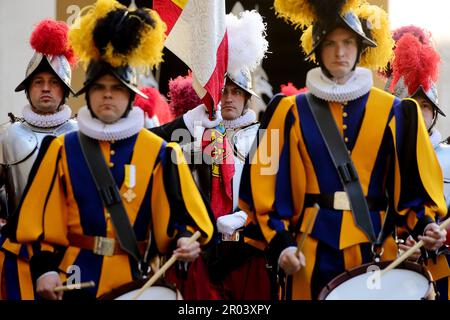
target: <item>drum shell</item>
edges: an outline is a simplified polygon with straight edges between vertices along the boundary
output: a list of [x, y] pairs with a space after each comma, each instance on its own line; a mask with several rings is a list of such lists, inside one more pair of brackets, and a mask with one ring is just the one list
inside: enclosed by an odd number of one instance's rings
[[[158, 279], [150, 288], [146, 289], [142, 295], [138, 300], [183, 300], [181, 294], [175, 285], [168, 282], [163, 279]], [[145, 284], [148, 279], [142, 279], [127, 283], [106, 293], [99, 298], [99, 300], [124, 300], [123, 296], [131, 292], [137, 292]], [[145, 299], [146, 292], [151, 290], [156, 292], [158, 289], [161, 294], [158, 298], [154, 299]], [[152, 296], [155, 295], [153, 291]], [[131, 299], [124, 299], [126, 300], [132, 300]], [[171, 292], [168, 294], [168, 290]]]
[[[368, 268], [371, 266], [378, 266], [381, 270], [387, 267], [393, 261], [384, 261], [378, 264], [372, 263], [368, 263], [351, 269], [339, 275], [329, 282], [321, 291], [318, 297], [318, 300], [326, 300], [330, 293], [334, 290], [339, 286], [349, 280], [354, 278], [367, 272]], [[428, 281], [428, 288], [425, 295], [420, 299], [425, 300], [434, 300], [436, 297], [436, 292], [435, 284], [429, 271], [425, 266], [412, 262], [408, 261], [404, 261], [395, 269], [403, 269], [413, 271], [425, 277]], [[389, 297], [384, 298], [380, 297], [380, 299], [389, 300]]]

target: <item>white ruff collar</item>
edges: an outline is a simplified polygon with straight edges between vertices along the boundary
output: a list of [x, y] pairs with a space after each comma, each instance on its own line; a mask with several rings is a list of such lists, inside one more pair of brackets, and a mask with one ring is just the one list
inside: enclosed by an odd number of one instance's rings
[[241, 116], [233, 120], [223, 120], [222, 122], [226, 129], [233, 129], [240, 128], [255, 122], [256, 120], [256, 116], [255, 112], [251, 109], [247, 109], [247, 112]]
[[85, 106], [79, 110], [77, 118], [79, 130], [87, 136], [97, 140], [105, 141], [120, 140], [128, 138], [138, 133], [144, 126], [144, 114], [141, 108], [135, 107], [131, 110], [126, 118], [120, 118], [117, 122], [110, 124], [106, 124], [95, 118], [93, 118], [88, 108]]
[[30, 105], [26, 105], [23, 109], [22, 114], [25, 121], [30, 124], [37, 127], [46, 128], [50, 128], [59, 126], [66, 122], [70, 119], [72, 112], [71, 108], [67, 105], [62, 105], [59, 111], [52, 114], [48, 114], [44, 115], [43, 114], [39, 114], [33, 111]]
[[354, 100], [368, 93], [373, 85], [373, 78], [370, 70], [359, 67], [356, 68], [351, 77], [346, 83], [342, 85], [338, 84], [324, 75], [320, 67], [310, 70], [307, 75], [306, 85], [310, 92], [315, 96], [329, 102], [345, 102]]
[[441, 142], [442, 136], [439, 131], [435, 128], [434, 127], [431, 131], [430, 138], [431, 143], [433, 147], [434, 148], [438, 147]]

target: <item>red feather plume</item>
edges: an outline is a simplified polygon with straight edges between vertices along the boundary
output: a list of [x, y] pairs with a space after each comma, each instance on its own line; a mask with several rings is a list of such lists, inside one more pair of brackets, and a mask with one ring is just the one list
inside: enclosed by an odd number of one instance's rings
[[[414, 25], [409, 25], [407, 26], [399, 27], [392, 32], [392, 36], [396, 44], [405, 34], [410, 34], [416, 37], [422, 44], [427, 45], [432, 45], [431, 41], [432, 35], [429, 31]], [[389, 63], [386, 69], [378, 72], [381, 77], [387, 79], [391, 77], [393, 72], [392, 67], [392, 63]]]
[[408, 33], [414, 35], [422, 44], [427, 45], [431, 45], [431, 33], [428, 31], [422, 28], [412, 25], [408, 25], [410, 26], [405, 26], [398, 28], [397, 29], [393, 31], [393, 38], [395, 42], [396, 42], [401, 39], [404, 35]]
[[134, 103], [135, 106], [139, 107], [151, 118], [156, 115], [158, 118], [158, 120], [161, 125], [173, 120], [173, 116], [166, 100], [156, 88], [150, 87], [144, 87], [140, 89], [143, 93], [147, 95], [149, 99], [145, 99], [139, 95], [136, 95]]
[[170, 99], [170, 106], [175, 117], [182, 115], [202, 103], [201, 99], [199, 98], [192, 85], [192, 77], [190, 72], [187, 76], [179, 76], [174, 79], [169, 81], [169, 91], [168, 95]]
[[298, 89], [292, 82], [288, 82], [288, 84], [286, 85], [282, 84], [280, 87], [281, 91], [281, 93], [287, 96], [293, 96], [302, 93], [307, 92], [307, 88]]
[[30, 43], [34, 50], [43, 54], [55, 56], [61, 55], [65, 55], [65, 56], [71, 65], [75, 64], [76, 60], [73, 52], [68, 43], [68, 34], [69, 28], [67, 24], [63, 22], [50, 19], [46, 19], [38, 23], [31, 34]]
[[397, 43], [394, 52], [395, 57], [393, 63], [393, 79], [390, 90], [393, 90], [402, 76], [407, 87], [409, 95], [413, 94], [421, 84], [426, 92], [430, 89], [432, 82], [436, 82], [438, 78], [438, 66], [440, 61], [440, 57], [437, 51], [430, 45], [423, 45], [418, 38], [411, 34], [405, 34]]

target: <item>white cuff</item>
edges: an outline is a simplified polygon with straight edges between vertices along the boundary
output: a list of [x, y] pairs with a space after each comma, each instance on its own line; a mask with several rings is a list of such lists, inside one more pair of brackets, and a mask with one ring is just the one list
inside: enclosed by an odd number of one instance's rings
[[220, 233], [228, 234], [229, 235], [233, 234], [236, 230], [244, 226], [247, 218], [247, 214], [243, 211], [239, 211], [235, 213], [222, 216], [217, 219], [217, 228]]
[[183, 115], [183, 120], [186, 126], [193, 137], [197, 137], [199, 129], [196, 129], [196, 127], [200, 127], [205, 128], [213, 128], [217, 126], [222, 120], [219, 106], [216, 115], [216, 120], [210, 120], [205, 105], [201, 104], [194, 108], [195, 109], [190, 110]]

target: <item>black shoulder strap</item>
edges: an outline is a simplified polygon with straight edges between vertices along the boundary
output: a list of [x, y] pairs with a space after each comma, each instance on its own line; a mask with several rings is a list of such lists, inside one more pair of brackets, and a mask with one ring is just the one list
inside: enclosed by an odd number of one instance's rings
[[142, 257], [138, 248], [136, 237], [122, 202], [121, 196], [116, 183], [106, 163], [97, 140], [90, 138], [78, 131], [78, 135], [83, 153], [89, 168], [91, 174], [94, 179], [96, 186], [105, 207], [110, 213], [112, 222], [116, 232], [121, 248], [135, 258], [138, 263], [142, 263]]
[[347, 147], [344, 143], [328, 105], [324, 101], [317, 98], [307, 92], [306, 97], [316, 123], [320, 131], [329, 153], [338, 172], [338, 174], [349, 199], [350, 204], [355, 222], [364, 232], [369, 238], [372, 243], [376, 243], [376, 239], [367, 203], [359, 181], [359, 177], [352, 161], [349, 156]]

